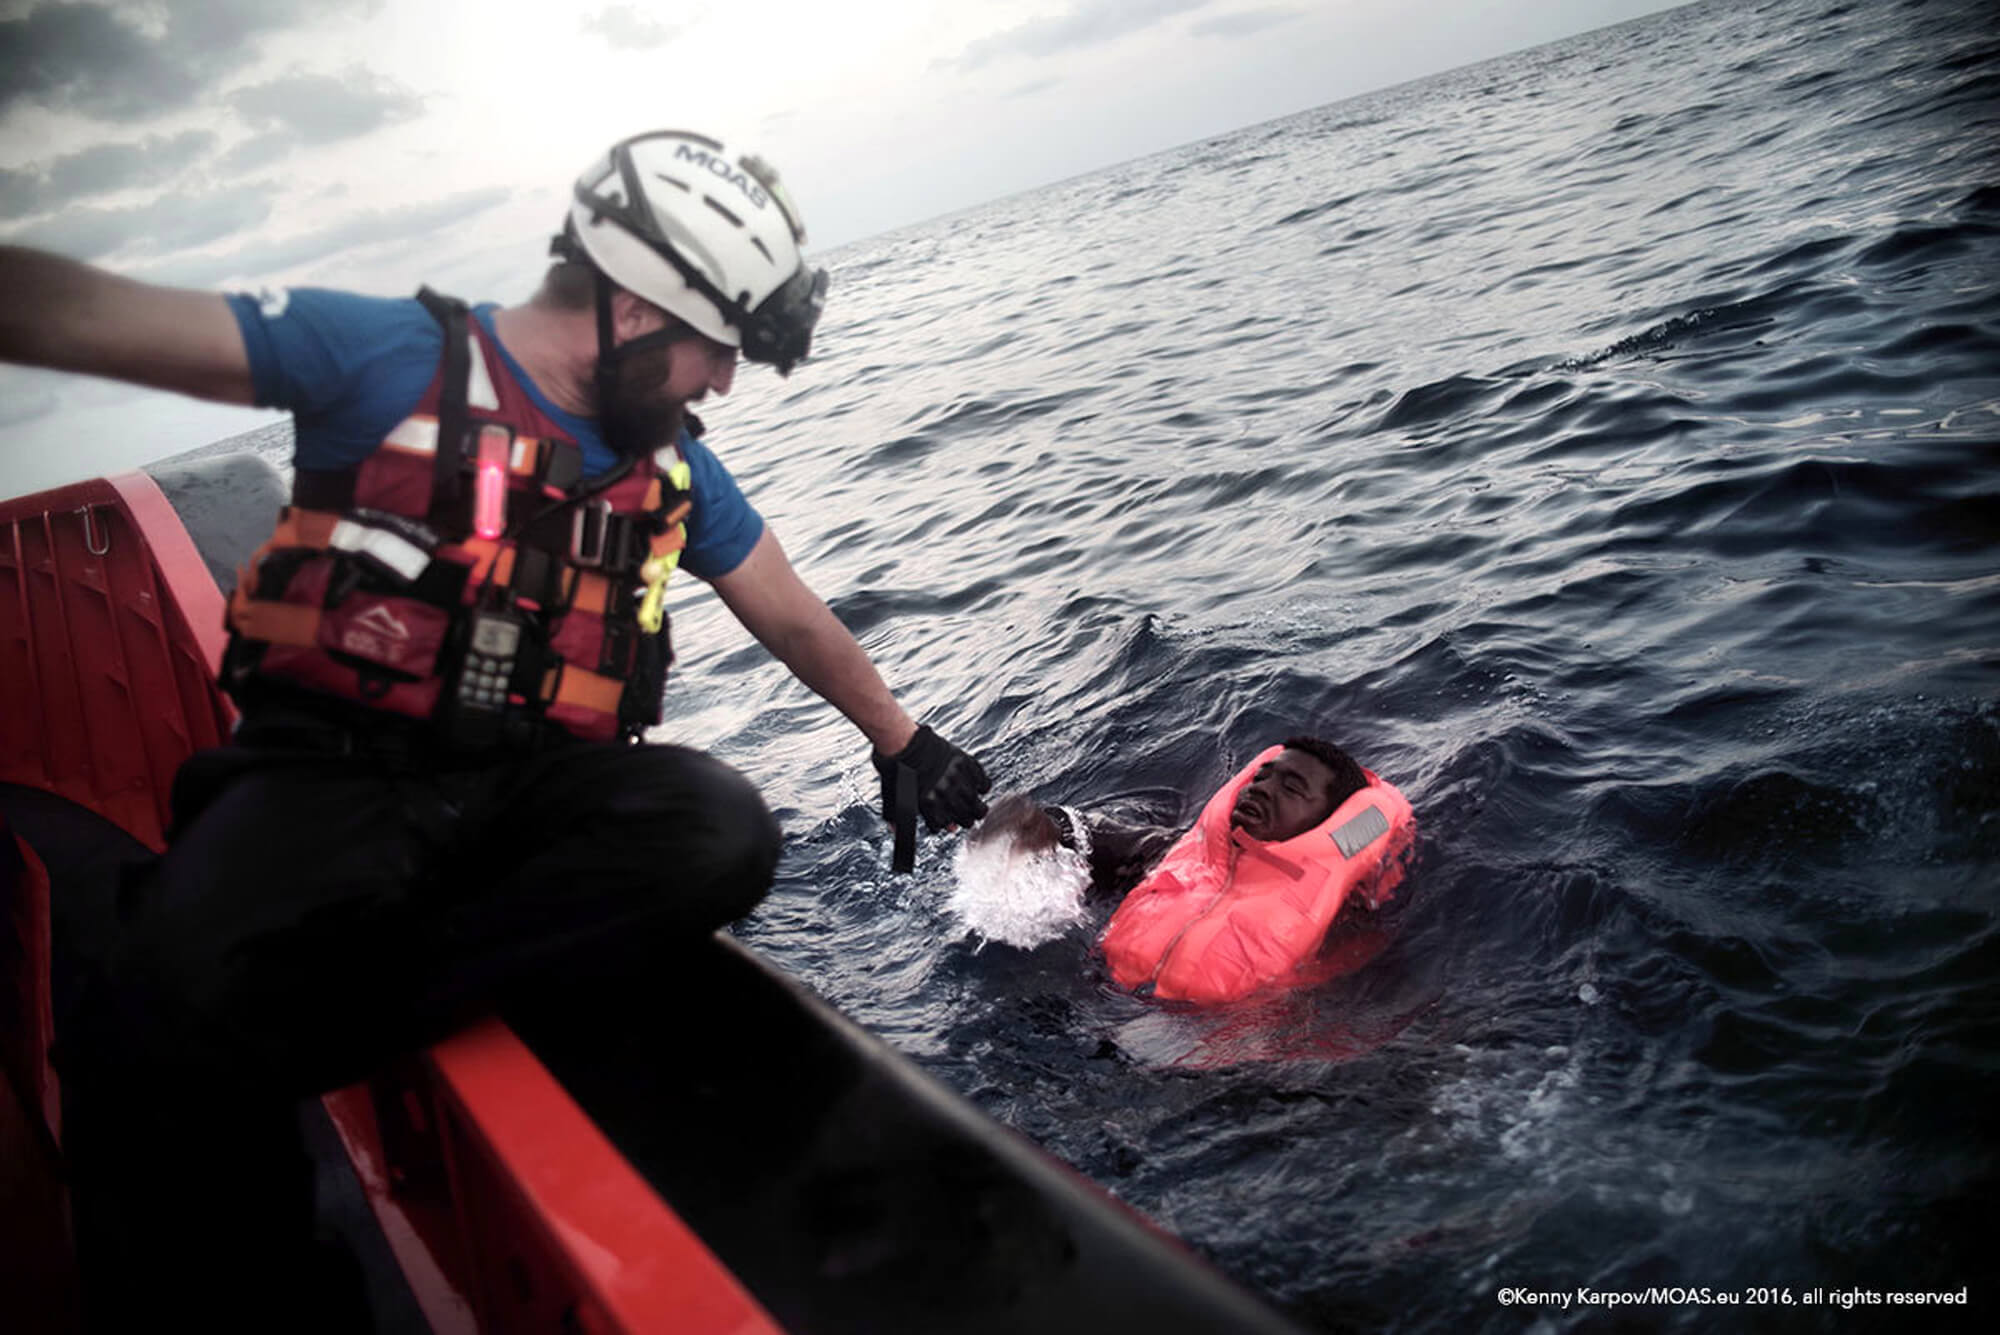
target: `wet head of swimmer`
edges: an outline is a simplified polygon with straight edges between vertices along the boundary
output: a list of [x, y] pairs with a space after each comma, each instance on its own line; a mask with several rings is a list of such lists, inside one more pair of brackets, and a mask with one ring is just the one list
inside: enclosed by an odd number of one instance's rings
[[1359, 764], [1335, 745], [1313, 737], [1288, 737], [1280, 754], [1261, 766], [1239, 795], [1231, 813], [1231, 824], [1262, 842], [1277, 842], [1298, 836], [1326, 820], [1344, 799], [1367, 784]]

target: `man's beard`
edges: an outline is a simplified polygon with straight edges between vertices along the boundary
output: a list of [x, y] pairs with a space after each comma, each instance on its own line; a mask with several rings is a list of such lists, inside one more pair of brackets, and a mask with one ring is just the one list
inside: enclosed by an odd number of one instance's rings
[[598, 406], [598, 426], [607, 445], [622, 457], [642, 457], [678, 440], [685, 416], [685, 405], [666, 396], [664, 388], [670, 369], [671, 344], [652, 347], [618, 360], [611, 388]]

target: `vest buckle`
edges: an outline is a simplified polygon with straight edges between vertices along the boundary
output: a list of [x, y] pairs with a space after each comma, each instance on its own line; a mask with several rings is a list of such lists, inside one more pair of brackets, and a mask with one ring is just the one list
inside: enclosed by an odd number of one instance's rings
[[610, 503], [602, 498], [580, 504], [573, 514], [570, 550], [572, 564], [589, 568], [597, 568], [603, 565], [611, 510]]

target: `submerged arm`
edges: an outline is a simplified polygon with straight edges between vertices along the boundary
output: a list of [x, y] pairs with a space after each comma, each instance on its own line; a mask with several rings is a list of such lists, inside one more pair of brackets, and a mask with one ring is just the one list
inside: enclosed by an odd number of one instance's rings
[[[1081, 816], [1087, 832], [1092, 890], [1119, 894], [1136, 884], [1172, 843], [1177, 832], [1159, 826], [1126, 824], [1098, 815]], [[1010, 837], [1024, 852], [1038, 852], [1060, 845], [1076, 850], [1081, 844], [1069, 809], [1041, 804], [1023, 794], [1012, 794], [997, 801], [971, 837], [975, 844]]]
[[1175, 841], [1178, 832], [1166, 827], [1128, 825], [1101, 817], [1094, 817], [1089, 820], [1092, 881], [1094, 887], [1121, 894], [1135, 886]]

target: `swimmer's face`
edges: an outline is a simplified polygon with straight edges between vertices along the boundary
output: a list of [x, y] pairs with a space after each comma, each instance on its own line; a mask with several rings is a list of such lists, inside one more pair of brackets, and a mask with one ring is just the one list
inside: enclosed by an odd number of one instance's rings
[[1336, 775], [1318, 758], [1297, 750], [1287, 749], [1260, 767], [1238, 797], [1231, 814], [1231, 823], [1252, 837], [1269, 843], [1292, 838], [1323, 822], [1336, 806], [1331, 794]]

